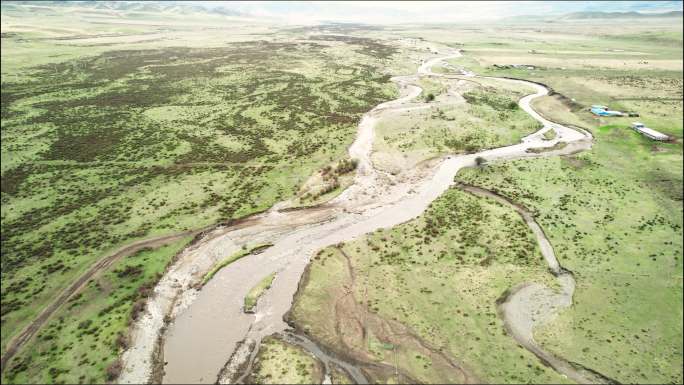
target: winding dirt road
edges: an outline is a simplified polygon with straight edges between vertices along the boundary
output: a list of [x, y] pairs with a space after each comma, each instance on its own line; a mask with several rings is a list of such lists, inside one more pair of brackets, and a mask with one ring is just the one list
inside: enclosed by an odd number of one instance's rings
[[[521, 143], [468, 155], [447, 156], [432, 164], [395, 176], [376, 170], [370, 159], [373, 144], [375, 123], [382, 114], [430, 106], [412, 101], [423, 91], [415, 84], [419, 76], [448, 76], [432, 73], [431, 66], [445, 57], [426, 61], [419, 69], [417, 75], [397, 77], [392, 79], [399, 87], [403, 97], [380, 105], [363, 116], [356, 140], [349, 149], [350, 155], [360, 161], [354, 184], [334, 200], [324, 206], [294, 211], [280, 212], [277, 205], [268, 212], [253, 218], [248, 226], [217, 229], [196, 245], [184, 251], [160, 282], [144, 313], [132, 330], [131, 346], [123, 355], [124, 369], [119, 381], [123, 383], [141, 383], [149, 381], [155, 368], [163, 367], [163, 383], [213, 383], [240, 341], [254, 342], [270, 334], [285, 331], [288, 327], [282, 317], [290, 308], [299, 280], [311, 256], [320, 248], [353, 239], [381, 228], [389, 228], [417, 217], [438, 197], [453, 184], [454, 177], [461, 168], [474, 166], [476, 157], [483, 157], [490, 161], [566, 154], [590, 148], [592, 136], [549, 121], [538, 115], [529, 105], [532, 100], [549, 92], [541, 85], [515, 80], [501, 80], [524, 83], [537, 91], [520, 100], [519, 106], [544, 125], [543, 129], [524, 138]], [[219, 272], [200, 292], [194, 285], [212, 265], [243, 246], [266, 242], [274, 245], [263, 253], [239, 260]], [[255, 315], [242, 312], [243, 297], [264, 277], [275, 272], [277, 276], [271, 287], [258, 302]], [[538, 153], [527, 152], [533, 148], [552, 147], [561, 140], [568, 144], [564, 148]], [[542, 134], [551, 128], [558, 133], [554, 140], [542, 140]], [[445, 58], [460, 57], [460, 52], [453, 52]], [[169, 318], [173, 320], [169, 325], [164, 320]]]

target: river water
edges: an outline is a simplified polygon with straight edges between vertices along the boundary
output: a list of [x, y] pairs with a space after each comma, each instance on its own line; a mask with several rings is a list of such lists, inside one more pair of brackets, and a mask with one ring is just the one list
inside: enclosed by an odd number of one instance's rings
[[[374, 169], [370, 159], [376, 122], [381, 114], [421, 107], [411, 101], [422, 92], [414, 83], [418, 76], [394, 77], [402, 93], [402, 97], [374, 108], [361, 119], [356, 140], [349, 150], [350, 155], [359, 160], [359, 167], [354, 184], [325, 207], [309, 210], [281, 212], [274, 210], [257, 217], [251, 225], [236, 230], [226, 229], [218, 231], [208, 242], [200, 243], [179, 260], [155, 290], [158, 295], [148, 306], [149, 313], [133, 333], [133, 346], [124, 356], [124, 370], [120, 382], [139, 382], [150, 377], [153, 348], [145, 345], [162, 330], [160, 318], [165, 310], [173, 309], [174, 320], [168, 327], [163, 339], [164, 383], [214, 383], [220, 370], [230, 357], [237, 344], [245, 338], [257, 341], [265, 336], [288, 329], [282, 317], [289, 310], [301, 276], [311, 256], [319, 249], [356, 238], [379, 229], [392, 227], [421, 215], [429, 204], [453, 184], [454, 177], [461, 168], [475, 166], [475, 157], [483, 157], [489, 161], [537, 156], [548, 156], [574, 152], [590, 145], [591, 138], [586, 134], [548, 121], [536, 113], [530, 106], [531, 101], [548, 93], [548, 89], [536, 84], [523, 82], [537, 91], [519, 101], [520, 107], [545, 126], [542, 130], [523, 139], [521, 143], [468, 155], [446, 156], [428, 168], [415, 171], [412, 177], [397, 180]], [[213, 262], [229, 255], [241, 245], [269, 242], [274, 245], [262, 253], [241, 259], [223, 269], [200, 291], [191, 288], [191, 276], [207, 270]], [[261, 279], [274, 272], [278, 273], [270, 289], [260, 298], [255, 314], [245, 314], [242, 309], [243, 298]], [[427, 61], [419, 69], [420, 76], [444, 76], [430, 72], [430, 67], [440, 60], [460, 56], [457, 51], [445, 57]], [[565, 148], [540, 154], [528, 153], [528, 148], [551, 147], [561, 140], [569, 144]], [[541, 134], [548, 129], [555, 129], [558, 135], [552, 140], [543, 140]]]

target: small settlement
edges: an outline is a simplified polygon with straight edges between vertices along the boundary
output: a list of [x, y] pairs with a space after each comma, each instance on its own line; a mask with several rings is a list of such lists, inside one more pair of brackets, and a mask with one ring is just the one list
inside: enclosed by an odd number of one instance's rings
[[[665, 141], [670, 139], [669, 136], [647, 127], [643, 123], [639, 122], [632, 122], [631, 128], [637, 132], [651, 139], [659, 141]], [[633, 116], [640, 116], [634, 112], [630, 112], [626, 113], [621, 111], [611, 110], [606, 106], [600, 105], [591, 105], [590, 111], [595, 115], [601, 117], [610, 117]]]

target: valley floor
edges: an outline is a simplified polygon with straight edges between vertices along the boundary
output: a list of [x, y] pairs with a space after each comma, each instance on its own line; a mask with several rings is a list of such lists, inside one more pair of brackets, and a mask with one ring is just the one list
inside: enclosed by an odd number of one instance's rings
[[[390, 28], [337, 25], [295, 28], [202, 13], [119, 9], [117, 15], [137, 20], [128, 26], [89, 4], [39, 5], [2, 3], [2, 383], [194, 382], [317, 383], [608, 383], [682, 383], [682, 24], [655, 21], [618, 27], [592, 21], [443, 28], [436, 26]], [[592, 103], [638, 114], [638, 118], [599, 118], [587, 111]], [[671, 137], [656, 143], [627, 128], [636, 119]]]

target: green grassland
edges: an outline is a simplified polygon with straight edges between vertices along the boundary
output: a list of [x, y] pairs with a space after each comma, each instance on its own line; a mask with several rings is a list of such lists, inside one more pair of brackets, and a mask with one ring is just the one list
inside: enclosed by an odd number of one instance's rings
[[429, 95], [437, 96], [446, 92], [447, 88], [442, 82], [438, 80], [434, 80], [426, 77], [422, 77], [417, 81], [418, 87], [419, 85], [422, 90], [421, 96], [424, 101], [429, 101], [425, 98]]
[[569, 157], [526, 160], [491, 165], [482, 169], [461, 171], [457, 179], [494, 190], [538, 212], [538, 220], [554, 246], [560, 262], [575, 273], [577, 285], [573, 306], [562, 313], [557, 320], [537, 332], [537, 339], [553, 352], [598, 371], [621, 382], [682, 382], [682, 149], [681, 144], [655, 144], [634, 132], [619, 126], [605, 126], [595, 132], [596, 142], [591, 151]]
[[[517, 105], [517, 101], [522, 97], [533, 92], [530, 88], [488, 79], [479, 79], [467, 83], [458, 90], [464, 98], [459, 100], [451, 96], [440, 96], [444, 91], [434, 94], [438, 96], [429, 109], [411, 110], [394, 114], [385, 114], [376, 125], [376, 140], [374, 144], [373, 160], [377, 166], [392, 171], [398, 171], [402, 168], [409, 168], [424, 160], [449, 153], [471, 153], [482, 149], [499, 147], [519, 142], [522, 137], [538, 130], [541, 126]], [[431, 83], [442, 84], [433, 79]]]
[[[375, 40], [360, 38], [350, 41], [336, 38], [282, 39], [274, 43], [272, 30], [247, 29], [255, 35], [236, 34], [242, 41], [221, 40], [208, 47], [205, 41], [238, 27], [233, 24], [204, 34], [202, 18], [190, 17], [175, 26], [159, 27], [149, 11], [132, 25], [81, 18], [69, 26], [70, 7], [19, 12], [3, 3], [2, 69], [2, 347], [66, 286], [101, 256], [132, 241], [200, 227], [261, 211], [293, 195], [314, 171], [345, 156], [346, 148], [352, 141], [361, 114], [398, 93], [381, 67], [381, 61], [390, 60], [395, 50]], [[152, 32], [163, 35], [162, 41], [111, 43], [111, 39]], [[178, 14], [171, 24], [184, 17]]]
[[[543, 26], [541, 33], [528, 25], [513, 27], [428, 28], [402, 33], [423, 36], [465, 50], [465, 56], [451, 63], [485, 75], [517, 77], [545, 83], [559, 94], [538, 99], [533, 105], [548, 118], [592, 130], [596, 143], [590, 151], [573, 156], [498, 163], [481, 168], [462, 170], [456, 179], [489, 188], [535, 211], [562, 264], [574, 272], [578, 283], [573, 306], [536, 333], [535, 337], [547, 350], [623, 382], [682, 382], [682, 115], [681, 26], [651, 24], [620, 27], [592, 24], [581, 27], [575, 25]], [[494, 204], [450, 189], [418, 220], [321, 252], [310, 264], [291, 316], [294, 323], [327, 346], [366, 362], [396, 363], [405, 377], [425, 381], [447, 381], [448, 377], [433, 357], [426, 363], [416, 342], [387, 334], [387, 330], [410, 331], [464, 363], [485, 382], [551, 382], [564, 381], [505, 336], [495, 310], [495, 301], [506, 289], [525, 281], [545, 282], [549, 277], [518, 260], [498, 262], [503, 252], [495, 242], [486, 241], [487, 248], [470, 244], [462, 250], [465, 255], [479, 255], [482, 265], [468, 258], [455, 272], [445, 266], [452, 249], [460, 244], [452, 238], [431, 238], [429, 228], [418, 227], [452, 200], [490, 208]], [[376, 144], [377, 151], [406, 151], [402, 145], [429, 153], [447, 150], [436, 140], [417, 140], [438, 117], [426, 115], [412, 125], [379, 123]], [[520, 238], [506, 234], [511, 224], [501, 224], [479, 214], [462, 217], [465, 207], [445, 211], [456, 223], [449, 225], [439, 221], [435, 233], [460, 231], [481, 237], [498, 236], [511, 243]], [[671, 143], [656, 143], [626, 128], [635, 119], [679, 139]], [[642, 114], [639, 118], [595, 118], [585, 110], [590, 105], [599, 103]], [[338, 299], [351, 287], [355, 306]], [[396, 381], [391, 370], [373, 377], [385, 381]], [[337, 316], [324, 319], [315, 312], [322, 308]], [[513, 64], [531, 64], [535, 69], [503, 67]], [[428, 248], [416, 250], [415, 243], [430, 240]], [[403, 264], [401, 268], [388, 268], [389, 263]], [[459, 333], [469, 335], [461, 341]]]
[[187, 238], [154, 250], [144, 250], [118, 261], [89, 281], [81, 292], [73, 297], [59, 310], [36, 336], [34, 343], [30, 344], [16, 356], [3, 376], [3, 383], [101, 383], [114, 379], [119, 372], [118, 353], [127, 346], [128, 327], [144, 308], [145, 298], [152, 294], [153, 289], [172, 257], [189, 242]]
[[[536, 337], [547, 349], [623, 382], [682, 382], [682, 191], [682, 35], [680, 18], [678, 27], [661, 22], [610, 30], [598, 25], [583, 30], [571, 25], [558, 26], [558, 36], [547, 35], [543, 45], [533, 37], [514, 43], [501, 36], [501, 47], [485, 41], [465, 43], [466, 55], [459, 64], [485, 74], [517, 77], [545, 83], [560, 94], [537, 100], [534, 106], [548, 118], [590, 129], [595, 137], [595, 145], [590, 151], [570, 157], [528, 160], [497, 164], [482, 170], [463, 170], [458, 179], [494, 190], [537, 211], [540, 223], [549, 237], [562, 264], [575, 273], [578, 285], [574, 305], [555, 321], [537, 332]], [[626, 128], [633, 121], [640, 121], [677, 139], [671, 143], [654, 142]], [[592, 104], [605, 104], [614, 109], [639, 112], [639, 118], [596, 118], [585, 109]], [[536, 68], [497, 68], [492, 65], [531, 64]], [[580, 52], [563, 52], [572, 40]]]
[[[618, 25], [598, 22], [384, 28], [345, 26], [298, 28], [172, 5], [116, 3], [116, 9], [97, 3], [52, 5], [3, 3], [1, 42], [2, 236], [2, 348], [65, 287], [102, 256], [132, 241], [201, 227], [264, 210], [276, 202], [296, 195], [327, 166], [344, 159], [360, 116], [378, 103], [398, 96], [389, 75], [413, 73], [427, 52], [398, 45], [397, 36], [420, 36], [444, 46], [464, 49], [464, 56], [451, 62], [482, 75], [518, 77], [545, 83], [558, 93], [535, 101], [534, 106], [548, 118], [591, 129], [597, 141], [592, 151], [569, 157], [499, 163], [459, 173], [458, 178], [496, 191], [535, 210], [562, 263], [576, 274], [578, 286], [573, 307], [535, 335], [546, 349], [623, 382], [682, 382], [682, 40], [681, 23], [649, 22]], [[449, 360], [457, 360], [484, 382], [567, 382], [507, 336], [496, 313], [496, 299], [517, 283], [532, 281], [553, 284], [529, 231], [515, 212], [494, 202], [451, 189], [416, 220], [319, 253], [309, 267], [290, 318], [324, 345], [364, 362], [386, 365], [366, 367], [374, 380], [395, 381], [395, 364], [405, 379], [455, 382], [459, 378]], [[102, 382], [116, 376], [118, 351], [125, 346], [127, 325], [137, 314], [156, 279], [184, 242], [122, 259], [95, 278], [56, 314], [10, 363], [2, 382]], [[529, 91], [486, 79], [464, 86], [457, 104], [438, 80], [422, 78], [421, 85], [436, 96], [429, 109], [383, 119], [378, 123], [373, 163], [392, 172], [443, 153], [466, 152], [513, 143], [539, 126], [511, 103]], [[320, 369], [313, 358], [278, 339], [265, 339], [253, 381], [319, 381]], [[654, 143], [624, 128], [635, 119], [679, 139], [671, 143]], [[639, 118], [594, 118], [585, 108], [594, 103], [642, 114]], [[311, 205], [338, 193], [350, 181], [341, 177], [336, 188], [295, 203]]]
[[278, 26], [260, 19], [233, 17], [229, 15], [208, 12], [199, 8], [181, 4], [161, 3], [143, 5], [134, 3], [110, 2], [103, 4], [96, 2], [54, 2], [47, 4], [43, 2], [22, 3], [4, 1], [0, 6], [2, 13], [2, 75], [17, 80], [31, 77], [31, 67], [38, 65], [52, 65], [88, 56], [93, 57], [112, 50], [133, 49], [143, 50], [174, 46], [203, 47], [220, 47], [230, 42], [249, 41], [268, 37]]
[[[65, 63], [56, 74], [46, 69], [37, 69], [32, 83], [3, 83], [2, 147], [8, 161], [3, 160], [2, 188], [3, 322], [3, 342], [62, 286], [86, 268], [98, 256], [117, 246], [138, 238], [198, 227], [262, 210], [297, 191], [299, 183], [323, 163], [341, 157], [354, 136], [356, 120], [363, 112], [394, 94], [385, 77], [367, 65], [343, 65], [341, 60], [326, 57], [323, 45], [259, 43], [216, 49], [174, 49], [108, 53], [94, 59], [84, 59], [86, 70], [77, 70]], [[318, 60], [319, 75], [298, 73], [291, 66], [301, 60]], [[43, 286], [25, 280], [36, 275], [50, 276]], [[20, 291], [5, 290], [12, 285], [22, 286]], [[148, 66], [149, 61], [167, 64]]]
[[[423, 216], [392, 229], [382, 230], [343, 245], [322, 250], [311, 262], [296, 298], [290, 317], [296, 326], [333, 351], [365, 363], [397, 363], [400, 373], [419, 382], [440, 383], [455, 381], [454, 370], [445, 366], [438, 353], [445, 354], [460, 362], [484, 382], [566, 382], [560, 376], [540, 363], [532, 354], [521, 348], [503, 332], [502, 322], [497, 314], [496, 301], [506, 290], [529, 279], [554, 286], [533, 235], [517, 213], [497, 202], [473, 196], [457, 189], [451, 189], [435, 201]], [[377, 373], [370, 381], [397, 381], [393, 369], [387, 377]], [[426, 351], [422, 345], [431, 346], [434, 351]]]
[[277, 337], [271, 336], [261, 341], [252, 372], [251, 372], [245, 383], [264, 384], [317, 384], [323, 382], [323, 366], [319, 361], [301, 348], [295, 345], [289, 343]]
[[[595, 128], [609, 124], [629, 125], [635, 119], [667, 134], [681, 138], [682, 84], [682, 42], [681, 19], [670, 21], [645, 21], [638, 24], [628, 23], [619, 27], [606, 25], [599, 22], [578, 25], [570, 23], [544, 26], [535, 31], [529, 26], [508, 26], [509, 33], [483, 28], [460, 35], [464, 57], [449, 61], [483, 75], [515, 77], [545, 83], [560, 95], [538, 100], [535, 104], [547, 117], [587, 128]], [[592, 104], [602, 104], [617, 110], [638, 112], [639, 118], [597, 118], [587, 110]]]

